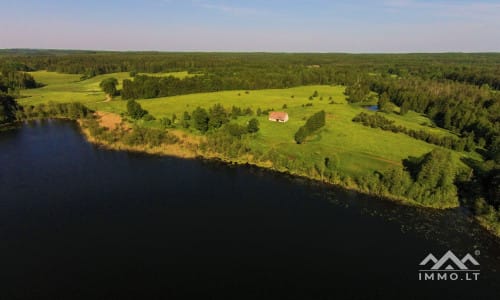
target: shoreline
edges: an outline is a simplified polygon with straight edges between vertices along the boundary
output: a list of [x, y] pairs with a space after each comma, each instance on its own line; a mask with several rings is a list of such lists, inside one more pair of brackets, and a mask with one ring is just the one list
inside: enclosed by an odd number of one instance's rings
[[360, 188], [351, 180], [352, 184], [347, 184], [340, 180], [333, 182], [328, 181], [318, 177], [314, 177], [289, 170], [282, 170], [272, 167], [271, 163], [257, 161], [253, 161], [249, 159], [230, 159], [218, 153], [207, 153], [185, 148], [181, 151], [176, 151], [181, 145], [176, 144], [172, 145], [167, 145], [163, 144], [159, 147], [141, 146], [134, 146], [126, 145], [121, 142], [113, 143], [98, 139], [91, 135], [88, 129], [84, 127], [83, 122], [77, 120], [81, 132], [89, 143], [108, 150], [123, 151], [153, 155], [164, 156], [168, 156], [183, 159], [200, 159], [221, 162], [230, 165], [248, 165], [259, 168], [304, 179], [310, 180], [315, 182], [329, 185], [349, 191], [353, 191], [365, 195], [380, 198], [389, 201], [416, 207], [442, 210], [458, 208], [460, 206], [438, 207], [426, 206], [413, 200], [399, 196], [389, 195], [382, 195], [365, 191]]
[[[223, 163], [227, 165], [250, 166], [302, 179], [308, 180], [315, 183], [328, 185], [334, 187], [368, 196], [374, 197], [379, 200], [388, 201], [399, 204], [421, 208], [442, 210], [451, 209], [455, 209], [461, 206], [445, 207], [438, 207], [426, 206], [413, 200], [401, 197], [385, 194], [383, 195], [366, 191], [358, 187], [356, 183], [352, 180], [347, 180], [350, 184], [346, 183], [340, 179], [333, 182], [289, 170], [282, 170], [272, 167], [271, 163], [249, 160], [251, 156], [238, 160], [230, 159], [218, 153], [205, 153], [194, 148], [192, 144], [184, 146], [182, 141], [179, 143], [169, 145], [163, 144], [157, 147], [145, 146], [133, 146], [127, 145], [121, 142], [113, 143], [98, 139], [91, 135], [88, 128], [84, 124], [82, 119], [75, 120], [68, 118], [50, 118], [69, 121], [76, 121], [79, 130], [87, 142], [98, 147], [114, 151], [124, 151], [143, 154], [174, 157], [181, 159], [199, 159], [209, 161], [215, 161]], [[482, 227], [497, 238], [500, 238], [500, 233], [486, 220], [480, 216], [474, 215], [472, 218]], [[12, 129], [16, 127], [15, 124], [10, 124]]]
[[[81, 131], [88, 142], [108, 150], [125, 151], [154, 155], [175, 157], [182, 159], [201, 159], [221, 162], [230, 165], [247, 165], [303, 179], [336, 187], [344, 190], [358, 193], [364, 195], [378, 198], [379, 200], [390, 201], [397, 204], [429, 209], [433, 209], [442, 210], [459, 208], [460, 206], [439, 207], [427, 206], [408, 198], [386, 194], [382, 195], [361, 189], [351, 178], [347, 183], [340, 179], [333, 182], [318, 177], [314, 177], [307, 174], [303, 174], [289, 170], [281, 170], [273, 167], [272, 164], [260, 161], [252, 161], [249, 156], [244, 159], [230, 159], [219, 153], [205, 153], [196, 149], [183, 149], [180, 152], [171, 150], [181, 147], [179, 144], [169, 145], [164, 144], [159, 147], [141, 146], [132, 146], [126, 145], [120, 142], [116, 143], [112, 143], [97, 139], [90, 135], [89, 131], [84, 126], [82, 120], [77, 120]], [[473, 215], [472, 219], [487, 231], [497, 238], [500, 238], [500, 232], [489, 221], [478, 215]]]

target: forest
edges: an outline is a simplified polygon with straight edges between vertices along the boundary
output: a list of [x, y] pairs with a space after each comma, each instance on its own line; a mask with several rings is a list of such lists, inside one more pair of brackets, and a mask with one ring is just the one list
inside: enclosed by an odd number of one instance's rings
[[[367, 177], [353, 179], [360, 188], [384, 195], [394, 195], [412, 199], [427, 206], [437, 203], [447, 206], [460, 202], [491, 223], [498, 223], [500, 194], [500, 53], [387, 54], [225, 53], [98, 52], [88, 51], [16, 50], [0, 50], [0, 124], [21, 120], [57, 116], [72, 118], [87, 117], [91, 110], [80, 104], [18, 105], [21, 90], [41, 88], [44, 82], [37, 82], [28, 72], [42, 70], [79, 75], [82, 81], [104, 74], [130, 72], [130, 79], [123, 79], [121, 88], [117, 89], [119, 81], [111, 79], [101, 82], [101, 88], [111, 95], [119, 95], [126, 103], [129, 117], [136, 122], [155, 120], [154, 116], [140, 105], [136, 100], [219, 91], [250, 91], [266, 89], [280, 89], [312, 85], [345, 86], [345, 97], [351, 105], [378, 104], [379, 110], [376, 114], [361, 113], [350, 120], [364, 126], [402, 134], [423, 142], [442, 147], [419, 157], [405, 159], [404, 167], [377, 172]], [[255, 157], [289, 169], [303, 168], [274, 150], [264, 153], [252, 150], [246, 141], [259, 131], [258, 117], [270, 110], [264, 107], [255, 112], [249, 107], [225, 107], [219, 103], [208, 108], [194, 107], [177, 116], [163, 117], [158, 121], [166, 131], [136, 127], [133, 133], [122, 132], [110, 139], [124, 139], [131, 144], [177, 143], [175, 136], [168, 134], [168, 129], [177, 127], [192, 130], [208, 138], [202, 147], [210, 151], [223, 152], [233, 157], [250, 153]], [[403, 117], [412, 111], [431, 119], [431, 125], [452, 133], [445, 136], [405, 127], [385, 117], [391, 114]], [[322, 128], [325, 123], [325, 111], [315, 112], [291, 139], [306, 148], [308, 136]], [[320, 176], [334, 182], [341, 180], [348, 181], [338, 168], [338, 158], [325, 156], [323, 162], [314, 166]], [[478, 153], [483, 160], [461, 159], [473, 172], [469, 174], [462, 173], [451, 164], [452, 159], [449, 151]], [[152, 73], [164, 73], [186, 71], [190, 75], [183, 78], [172, 76], [153, 76]], [[324, 99], [315, 92], [307, 106]], [[107, 135], [92, 123], [92, 132], [102, 136]], [[254, 118], [247, 124], [238, 123], [238, 117]], [[335, 99], [328, 97], [329, 104], [335, 104]]]

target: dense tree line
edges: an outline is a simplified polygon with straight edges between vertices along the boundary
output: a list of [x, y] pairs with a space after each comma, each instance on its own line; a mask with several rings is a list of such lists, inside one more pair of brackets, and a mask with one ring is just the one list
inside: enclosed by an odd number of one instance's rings
[[363, 112], [354, 117], [352, 121], [361, 123], [365, 126], [373, 128], [379, 128], [386, 131], [390, 131], [396, 133], [403, 133], [413, 138], [424, 141], [428, 143], [459, 151], [473, 151], [475, 147], [474, 139], [470, 136], [467, 138], [456, 138], [449, 136], [442, 136], [430, 133], [424, 130], [413, 130], [400, 125], [396, 125], [394, 121], [386, 118], [379, 114], [369, 114]]
[[[392, 74], [402, 77], [411, 75], [429, 79], [453, 79], [478, 85], [487, 84], [493, 87], [500, 77], [498, 66], [500, 62], [500, 55], [493, 53], [470, 54], [454, 53], [432, 54], [358, 54], [318, 53], [314, 54], [298, 53], [284, 55], [277, 53], [171, 53], [149, 52], [110, 52], [51, 50], [0, 50], [0, 65], [9, 65], [21, 71], [44, 70], [86, 75], [90, 76], [116, 72], [148, 72], [152, 73], [188, 70], [192, 72], [219, 73], [219, 71], [228, 71], [233, 74], [246, 69], [253, 69], [257, 71], [264, 69], [280, 74], [284, 70], [297, 67], [302, 71], [309, 71], [317, 77], [329, 74], [319, 70], [328, 69], [334, 66], [336, 71], [360, 74], [375, 73]], [[357, 76], [353, 76], [352, 82], [356, 81]], [[292, 77], [298, 76], [287, 72]]]
[[308, 136], [316, 131], [321, 128], [325, 126], [326, 120], [326, 115], [325, 111], [319, 111], [307, 119], [306, 123], [303, 127], [302, 125], [295, 134], [294, 138], [297, 144], [301, 144], [304, 143], [307, 137]]
[[47, 104], [39, 104], [35, 106], [31, 105], [23, 106], [17, 111], [16, 116], [18, 120], [34, 119], [57, 118], [65, 118], [75, 120], [83, 118], [87, 118], [92, 117], [93, 111], [89, 109], [85, 106], [79, 102], [63, 103], [58, 103], [50, 102]]
[[164, 77], [141, 75], [136, 75], [133, 80], [123, 80], [122, 98], [127, 99], [152, 98], [204, 92], [212, 92], [226, 90], [245, 90], [275, 88], [285, 88], [302, 85], [317, 84], [328, 84], [334, 82], [333, 74], [320, 75], [318, 70], [315, 72], [307, 70], [307, 74], [299, 68], [295, 68], [282, 73], [268, 73], [267, 70], [243, 70], [236, 76], [230, 72], [223, 72], [212, 74], [202, 74], [181, 79], [172, 76]]
[[488, 147], [496, 136], [500, 135], [500, 126], [498, 121], [500, 117], [500, 94], [493, 92], [488, 88], [453, 82], [441, 82], [422, 80], [417, 78], [392, 80], [376, 78], [370, 82], [371, 89], [380, 94], [386, 93], [391, 101], [400, 107], [401, 114], [405, 114], [410, 109], [425, 114], [435, 122], [438, 126], [452, 131], [460, 135], [473, 135], [475, 141], [481, 145]]
[[35, 80], [30, 74], [23, 72], [8, 70], [3, 69], [0, 73], [0, 92], [6, 93], [21, 89], [28, 89], [40, 87], [41, 85], [35, 81]]
[[[214, 104], [208, 111], [204, 108], [198, 107], [193, 111], [191, 115], [187, 113], [184, 114], [184, 119], [186, 122], [186, 118], [191, 121], [194, 128], [203, 133], [204, 133], [210, 130], [217, 130], [230, 121], [230, 118], [235, 119], [239, 116], [249, 116], [253, 115], [253, 111], [250, 108], [244, 109], [234, 106], [233, 105], [230, 111], [229, 111], [220, 104]], [[258, 132], [258, 121], [255, 119], [250, 122], [245, 130], [249, 132]]]
[[77, 102], [67, 103], [57, 103], [51, 102], [44, 104], [20, 106], [12, 96], [6, 94], [0, 93], [0, 125], [11, 123], [18, 121], [37, 119], [56, 118], [65, 118], [74, 120], [79, 119], [92, 117], [93, 111], [92, 111], [82, 104]]
[[[385, 55], [312, 54], [236, 53], [207, 53], [105, 52], [79, 51], [8, 51], [0, 51], [0, 66], [7, 66], [18, 71], [45, 70], [82, 75], [83, 79], [102, 74], [117, 72], [145, 72], [152, 73], [178, 71], [188, 71], [201, 77], [180, 83], [173, 79], [160, 83], [158, 79], [138, 79], [134, 85], [125, 89], [130, 91], [127, 98], [146, 98], [190, 92], [211, 91], [237, 89], [282, 88], [312, 84], [342, 84], [350, 86], [358, 83], [364, 89], [365, 78], [370, 74], [391, 74], [405, 78], [412, 76], [433, 80], [449, 79], [479, 85], [487, 84], [491, 87], [498, 88], [500, 54], [441, 54]], [[364, 95], [360, 93], [354, 97]]]

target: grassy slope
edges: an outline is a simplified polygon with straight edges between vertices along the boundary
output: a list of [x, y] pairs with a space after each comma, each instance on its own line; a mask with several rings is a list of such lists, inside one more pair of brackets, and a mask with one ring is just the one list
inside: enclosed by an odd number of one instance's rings
[[[103, 79], [111, 77], [118, 79], [119, 83], [118, 89], [121, 89], [121, 84], [124, 79], [131, 79], [128, 72], [115, 73], [97, 76], [80, 82], [81, 75], [69, 74], [63, 74], [52, 72], [38, 71], [29, 73], [39, 82], [47, 85], [41, 88], [23, 91], [23, 96], [30, 96], [21, 100], [22, 104], [29, 104], [34, 105], [51, 101], [56, 102], [73, 102], [77, 101], [89, 105], [94, 105], [98, 102], [102, 102], [106, 99], [105, 95], [100, 89], [99, 84]], [[164, 76], [171, 75], [180, 78], [191, 76], [186, 72], [176, 72], [172, 73], [159, 73], [157, 74], [139, 73], [156, 76]]]
[[[340, 166], [347, 174], [361, 175], [388, 168], [392, 165], [400, 165], [402, 159], [412, 156], [419, 156], [432, 150], [435, 146], [409, 137], [405, 135], [370, 128], [351, 121], [354, 116], [363, 111], [370, 113], [362, 107], [348, 104], [343, 94], [344, 88], [340, 86], [306, 86], [288, 89], [251, 91], [247, 94], [243, 91], [228, 91], [212, 93], [204, 93], [145, 100], [140, 100], [141, 105], [157, 118], [171, 117], [174, 112], [180, 119], [184, 111], [192, 112], [198, 105], [207, 108], [217, 103], [221, 103], [228, 108], [233, 105], [244, 108], [251, 107], [255, 112], [256, 108], [281, 110], [285, 103], [289, 107], [285, 110], [290, 114], [290, 121], [286, 123], [268, 122], [266, 116], [259, 117], [261, 129], [256, 139], [252, 140], [251, 148], [266, 151], [273, 148], [293, 159], [322, 163], [325, 157], [339, 157]], [[105, 96], [98, 86], [103, 78], [114, 77], [121, 81], [129, 77], [128, 73], [119, 73], [103, 75], [83, 81], [79, 81], [79, 75], [58, 74], [40, 71], [32, 73], [36, 80], [48, 85], [42, 88], [24, 91], [24, 95], [31, 96], [20, 100], [21, 105], [42, 103], [50, 101], [59, 102], [79, 101], [96, 110], [119, 113], [125, 112], [126, 102], [118, 98], [110, 102], [103, 102]], [[327, 114], [327, 126], [311, 137], [305, 145], [295, 144], [293, 137], [298, 128], [305, 123], [303, 119], [320, 110], [325, 110]], [[414, 129], [422, 129], [442, 135], [452, 135], [447, 131], [437, 128], [431, 129], [421, 123], [432, 123], [429, 119], [413, 112], [403, 116], [392, 114], [387, 116], [403, 126]], [[316, 89], [324, 100], [316, 98], [312, 101], [308, 99]], [[142, 125], [149, 126], [158, 126], [158, 120]], [[465, 153], [455, 153], [455, 158], [472, 155]], [[250, 118], [239, 118], [238, 122], [245, 123]], [[172, 74], [181, 77], [188, 75], [184, 72]], [[337, 104], [328, 104], [330, 95]], [[307, 103], [313, 103], [313, 107], [302, 107]]]

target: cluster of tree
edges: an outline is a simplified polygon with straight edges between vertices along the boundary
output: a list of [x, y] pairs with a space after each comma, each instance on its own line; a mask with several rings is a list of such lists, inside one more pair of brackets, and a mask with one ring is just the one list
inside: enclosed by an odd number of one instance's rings
[[472, 136], [478, 145], [489, 147], [494, 137], [500, 135], [500, 127], [498, 121], [500, 114], [500, 94], [492, 91], [485, 86], [481, 87], [455, 82], [442, 82], [415, 78], [397, 79], [384, 79], [373, 77], [370, 83], [371, 89], [381, 95], [386, 94], [392, 102], [400, 107], [400, 113], [404, 114], [410, 109], [427, 115], [440, 127], [450, 130], [462, 136]]
[[65, 118], [74, 120], [91, 117], [93, 112], [82, 104], [77, 102], [69, 103], [57, 103], [51, 102], [44, 104], [20, 106], [12, 96], [6, 94], [0, 93], [0, 125], [11, 123], [17, 121], [36, 119], [55, 118]]
[[382, 195], [398, 196], [416, 201], [426, 206], [443, 208], [446, 207], [455, 207], [459, 205], [457, 189], [454, 183], [457, 174], [456, 165], [452, 157], [451, 152], [441, 149], [435, 149], [419, 158], [412, 157], [404, 161], [405, 168], [392, 168], [382, 173], [376, 173], [371, 176], [366, 176], [358, 180], [359, 186], [365, 190]]
[[33, 119], [58, 118], [65, 118], [75, 120], [84, 118], [88, 118], [92, 116], [93, 111], [88, 108], [82, 104], [78, 102], [66, 103], [58, 103], [50, 102], [46, 104], [39, 104], [35, 106], [31, 105], [23, 106], [18, 110], [16, 115], [18, 120]]
[[249, 107], [248, 107], [244, 109], [241, 108], [236, 106], [232, 106], [231, 109], [230, 114], [231, 118], [235, 119], [241, 116], [251, 116], [254, 114], [253, 110]]
[[248, 144], [248, 140], [242, 137], [247, 133], [246, 128], [238, 124], [232, 123], [228, 123], [219, 130], [208, 133], [206, 141], [200, 146], [201, 150], [219, 153], [229, 158], [236, 158], [241, 157], [252, 152]]
[[17, 112], [19, 110], [19, 106], [16, 100], [11, 96], [0, 92], [0, 125], [10, 123], [15, 121]]
[[390, 101], [389, 95], [387, 93], [383, 93], [383, 94], [379, 96], [379, 99], [377, 104], [378, 106], [378, 110], [382, 112], [389, 113], [391, 113], [396, 109], [396, 105], [395, 105], [391, 102]]
[[344, 93], [347, 97], [347, 100], [351, 103], [355, 103], [367, 101], [369, 97], [370, 93], [370, 88], [368, 84], [367, 85], [367, 80], [359, 80], [357, 81], [352, 83], [348, 85], [347, 86]]
[[21, 89], [27, 89], [36, 88], [41, 86], [41, 84], [37, 83], [31, 75], [27, 73], [13, 70], [7, 70], [3, 69], [0, 73], [0, 92], [6, 93], [14, 91]]
[[[296, 83], [290, 84], [281, 77], [285, 75], [263, 73], [258, 75], [247, 71], [249, 73], [244, 73], [237, 76], [230, 74], [223, 73], [211, 74], [209, 73], [196, 76], [188, 77], [182, 79], [171, 76], [163, 77], [140, 75], [135, 76], [133, 80], [124, 80], [123, 84], [122, 95], [124, 99], [152, 98], [204, 92], [212, 92], [224, 90], [253, 89], [278, 88], [285, 88], [305, 84], [319, 83], [312, 79], [298, 79]], [[333, 78], [327, 82], [332, 82]]]
[[301, 144], [304, 143], [307, 137], [308, 136], [324, 126], [325, 126], [326, 120], [326, 115], [325, 111], [320, 111], [308, 118], [305, 125], [300, 127], [296, 133], [295, 132], [294, 138], [297, 144]]
[[[461, 61], [457, 61], [446, 64], [437, 60], [435, 64], [422, 64], [419, 66], [415, 66], [412, 68], [392, 68], [388, 70], [392, 74], [406, 76], [410, 74], [416, 76], [427, 79], [438, 80], [451, 80], [459, 82], [467, 83], [479, 86], [488, 85], [494, 89], [500, 90], [500, 70], [496, 66], [499, 61], [488, 55], [479, 55], [470, 56], [462, 54], [463, 57]], [[479, 59], [484, 60], [482, 63]], [[458, 59], [459, 54], [456, 55]], [[484, 62], [489, 61], [489, 63]]]
[[131, 100], [127, 101], [127, 114], [133, 119], [138, 120], [143, 118], [147, 116], [148, 115], [148, 111], [144, 110], [138, 102], [134, 100]]
[[[240, 108], [233, 106], [230, 113], [220, 104], [216, 104], [207, 111], [206, 109], [199, 107], [194, 110], [189, 118], [192, 121], [193, 127], [203, 133], [204, 133], [210, 130], [215, 130], [221, 128], [225, 124], [229, 123], [229, 118], [231, 117], [235, 118], [242, 115], [252, 115], [253, 113], [250, 108], [243, 110]], [[259, 129], [259, 124], [257, 119], [251, 119], [244, 131], [247, 132], [257, 132]], [[230, 126], [235, 131], [235, 124], [231, 124]]]
[[116, 78], [107, 78], [100, 82], [100, 88], [107, 94], [111, 96], [117, 95], [118, 91], [117, 89], [118, 81]]
[[230, 158], [237, 158], [250, 153], [256, 153], [249, 148], [247, 135], [258, 132], [259, 128], [259, 123], [257, 119], [253, 118], [248, 123], [246, 127], [236, 123], [229, 122], [216, 131], [213, 131], [207, 135], [207, 141], [200, 147], [206, 151], [210, 151], [220, 153]]
[[413, 130], [400, 125], [396, 125], [394, 121], [386, 118], [379, 114], [370, 114], [363, 112], [353, 118], [352, 122], [358, 122], [366, 126], [374, 128], [379, 128], [386, 131], [391, 131], [395, 133], [403, 133], [413, 138], [424, 141], [428, 143], [459, 151], [473, 151], [476, 145], [472, 136], [468, 136], [465, 138], [457, 138], [450, 136], [442, 136], [430, 133], [424, 130]]
[[500, 54], [468, 54], [454, 53], [432, 54], [397, 54], [387, 55], [365, 54], [360, 55], [327, 53], [321, 54], [298, 53], [285, 55], [270, 53], [204, 53], [108, 52], [53, 50], [0, 50], [0, 64], [19, 71], [44, 70], [75, 74], [82, 74], [83, 78], [115, 72], [142, 72], [153, 73], [177, 71], [188, 71], [198, 74], [212, 74], [219, 78], [232, 77], [236, 74], [247, 82], [248, 89], [289, 87], [307, 84], [336, 84], [350, 85], [360, 81], [360, 77], [369, 74], [389, 74], [400, 77], [416, 76], [424, 79], [439, 80], [445, 79], [469, 83], [480, 86], [486, 84], [495, 89], [499, 89], [500, 73], [498, 66]]

